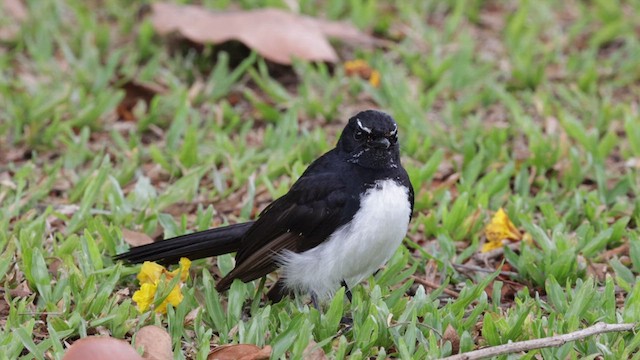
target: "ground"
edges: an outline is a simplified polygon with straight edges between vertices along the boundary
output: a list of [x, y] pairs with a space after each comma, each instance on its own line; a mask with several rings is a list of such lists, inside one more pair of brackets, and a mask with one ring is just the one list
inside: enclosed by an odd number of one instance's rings
[[[158, 33], [149, 18], [150, 6], [122, 0], [90, 1], [4, 1], [0, 18], [0, 345], [6, 358], [60, 359], [68, 345], [87, 335], [106, 335], [130, 341], [140, 328], [152, 323], [168, 330], [176, 358], [205, 358], [213, 346], [232, 343], [270, 345], [272, 358], [299, 358], [313, 342], [328, 358], [436, 358], [483, 347], [568, 333], [599, 323], [634, 323], [640, 320], [640, 287], [634, 287], [640, 270], [640, 113], [640, 1], [422, 1], [241, 1], [207, 0], [197, 3], [212, 9], [249, 9], [270, 6], [317, 17], [346, 21], [377, 38], [373, 47], [333, 41], [339, 60], [333, 64], [296, 60], [292, 66], [276, 64], [238, 44], [205, 45]], [[275, 276], [249, 284], [235, 283], [230, 291], [218, 294], [212, 284], [233, 266], [232, 255], [194, 262], [182, 290], [184, 300], [165, 314], [138, 311], [130, 298], [139, 287], [135, 276], [141, 268], [113, 261], [111, 257], [140, 240], [163, 238], [254, 218], [269, 201], [283, 194], [312, 160], [332, 147], [348, 117], [367, 107], [392, 113], [399, 125], [402, 159], [416, 190], [415, 210], [407, 239], [385, 268], [354, 289], [351, 304], [339, 293], [320, 314], [304, 298], [273, 304], [263, 302], [259, 290], [273, 283]], [[529, 353], [524, 358], [591, 358], [624, 359], [639, 356], [640, 333], [616, 332]], [[501, 207], [512, 224], [512, 239], [485, 253], [486, 227]], [[350, 329], [340, 324], [342, 315], [354, 318]], [[352, 60], [363, 60], [354, 72]]]

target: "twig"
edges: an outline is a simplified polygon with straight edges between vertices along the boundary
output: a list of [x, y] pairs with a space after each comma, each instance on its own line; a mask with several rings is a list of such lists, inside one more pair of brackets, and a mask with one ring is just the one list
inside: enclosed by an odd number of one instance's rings
[[[495, 259], [499, 258], [504, 255], [504, 249], [505, 248], [502, 247], [489, 251], [485, 253], [479, 253], [474, 256], [474, 259], [478, 260], [486, 265], [488, 265], [489, 260]], [[521, 244], [521, 240], [517, 242], [511, 242], [505, 245], [512, 250], [516, 250], [520, 248]]]
[[[422, 285], [433, 289], [437, 289], [441, 287], [441, 285], [419, 277], [414, 275], [413, 274], [412, 278], [414, 281]], [[457, 298], [461, 295], [457, 292], [444, 287], [443, 292], [450, 296]]]
[[630, 323], [616, 324], [609, 324], [600, 322], [590, 327], [566, 334], [531, 340], [510, 343], [468, 352], [447, 357], [440, 360], [470, 360], [481, 359], [500, 355], [516, 353], [550, 347], [558, 347], [563, 345], [568, 342], [582, 339], [594, 335], [610, 332], [615, 332], [630, 331], [634, 329], [637, 324]]
[[[478, 266], [452, 263], [451, 265], [455, 268], [459, 270], [460, 269], [472, 271], [476, 272], [493, 273], [497, 270], [493, 269], [491, 269], [483, 268]], [[507, 277], [514, 278], [518, 276], [519, 275], [515, 272], [507, 271], [500, 271], [500, 275], [507, 276]]]
[[[438, 337], [443, 338], [443, 335], [439, 332], [433, 327], [429, 325], [418, 322], [415, 325], [415, 326], [427, 328], [428, 329], [435, 333]], [[412, 325], [412, 323], [410, 322], [396, 322], [396, 323], [389, 325], [388, 324], [388, 328], [392, 328], [407, 325]]]
[[610, 250], [604, 252], [599, 255], [598, 258], [599, 261], [607, 261], [611, 259], [611, 258], [615, 256], [619, 256], [628, 252], [630, 246], [628, 242], [620, 246]]

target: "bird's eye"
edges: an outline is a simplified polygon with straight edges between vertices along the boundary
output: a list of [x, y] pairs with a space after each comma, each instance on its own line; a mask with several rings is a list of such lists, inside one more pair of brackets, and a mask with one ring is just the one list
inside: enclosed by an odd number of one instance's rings
[[392, 136], [388, 136], [387, 138], [390, 142], [392, 144], [396, 143], [398, 140], [398, 139], [397, 135], [390, 135]]
[[362, 131], [356, 131], [353, 136], [355, 140], [359, 141], [363, 139], [364, 137], [364, 135]]

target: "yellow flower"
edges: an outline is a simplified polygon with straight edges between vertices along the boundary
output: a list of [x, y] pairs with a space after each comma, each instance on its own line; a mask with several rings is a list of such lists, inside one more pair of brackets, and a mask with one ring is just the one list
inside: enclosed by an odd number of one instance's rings
[[140, 284], [144, 284], [149, 283], [154, 284], [158, 282], [162, 274], [166, 269], [162, 266], [158, 264], [153, 262], [145, 261], [142, 266], [137, 278], [139, 280]]
[[148, 310], [155, 301], [158, 287], [161, 282], [166, 285], [170, 283], [173, 278], [179, 275], [180, 279], [171, 291], [162, 302], [154, 310], [159, 313], [166, 313], [167, 304], [170, 303], [175, 307], [183, 300], [183, 296], [181, 292], [182, 283], [188, 278], [191, 261], [186, 258], [180, 258], [180, 268], [170, 272], [162, 266], [152, 262], [144, 262], [137, 277], [141, 285], [140, 289], [134, 292], [132, 299], [136, 302], [138, 311], [142, 313]]
[[373, 70], [369, 79], [369, 83], [374, 87], [379, 87], [380, 83], [380, 79], [381, 79], [379, 71], [375, 70]]
[[516, 241], [521, 240], [523, 236], [521, 232], [516, 228], [502, 208], [500, 208], [492, 218], [490, 223], [485, 227], [485, 235], [487, 239], [487, 243], [484, 244], [481, 251], [486, 252], [502, 247], [502, 241], [507, 239], [509, 240]]
[[170, 272], [172, 278], [178, 275], [179, 274], [181, 282], [185, 282], [188, 277], [189, 273], [189, 269], [191, 264], [191, 261], [187, 258], [182, 258], [180, 259], [179, 264], [180, 265], [179, 269], [173, 270], [175, 271]]
[[153, 304], [157, 287], [157, 285], [150, 283], [142, 283], [140, 290], [135, 291], [131, 299], [136, 302], [137, 308], [140, 313], [144, 312]]
[[344, 63], [344, 68], [347, 76], [359, 76], [360, 78], [367, 79], [372, 86], [377, 88], [380, 84], [380, 75], [379, 71], [375, 70], [365, 61], [361, 59], [357, 59], [355, 60], [351, 60]]
[[180, 285], [176, 285], [165, 299], [155, 310], [156, 312], [161, 313], [166, 313], [167, 304], [170, 303], [175, 307], [182, 301], [184, 297], [181, 292], [181, 288]]
[[352, 75], [352, 74], [361, 72], [364, 69], [369, 69], [369, 65], [363, 60], [361, 59], [357, 59], [355, 60], [350, 60], [345, 62], [344, 65], [345, 70], [347, 74], [348, 75]]

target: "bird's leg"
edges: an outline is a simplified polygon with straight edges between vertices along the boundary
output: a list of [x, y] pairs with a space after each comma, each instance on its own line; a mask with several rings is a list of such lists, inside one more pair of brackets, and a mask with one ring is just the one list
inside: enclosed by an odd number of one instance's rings
[[[341, 284], [345, 289], [345, 294], [350, 303], [352, 303], [352, 293], [347, 284], [345, 280], [342, 280]], [[341, 323], [347, 325], [347, 329], [350, 329], [353, 324], [353, 319], [349, 317], [343, 316], [341, 319]]]
[[341, 285], [342, 286], [345, 288], [345, 294], [350, 303], [352, 302], [352, 293], [345, 281], [346, 280], [342, 280]]
[[311, 292], [310, 294], [311, 300], [313, 307], [321, 313], [321, 308], [320, 308], [317, 296], [315, 292]]
[[291, 295], [290, 291], [285, 287], [283, 282], [282, 279], [278, 279], [278, 280], [270, 289], [267, 294], [267, 298], [273, 303], [276, 303], [280, 301], [285, 297]]

